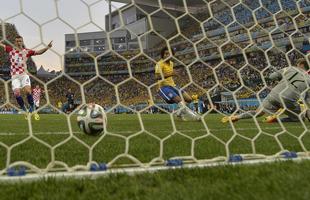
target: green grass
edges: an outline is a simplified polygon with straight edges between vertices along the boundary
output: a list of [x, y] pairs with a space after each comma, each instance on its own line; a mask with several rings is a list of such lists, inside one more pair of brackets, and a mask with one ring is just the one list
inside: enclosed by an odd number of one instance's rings
[[[175, 121], [175, 127], [176, 131], [174, 131], [173, 124], [167, 115], [141, 115], [141, 121], [144, 126], [144, 131], [137, 115], [108, 115], [108, 129], [109, 134], [102, 136], [89, 136], [81, 133], [78, 127], [74, 116], [68, 121], [64, 115], [41, 115], [41, 121], [32, 121], [33, 136], [30, 138], [28, 123], [21, 115], [0, 115], [0, 156], [0, 169], [5, 168], [7, 157], [7, 147], [11, 147], [10, 156], [10, 163], [22, 160], [33, 164], [40, 168], [44, 168], [51, 162], [53, 157], [58, 161], [62, 161], [70, 166], [81, 165], [86, 165], [89, 160], [108, 163], [119, 154], [125, 154], [128, 147], [128, 153], [144, 163], [149, 163], [153, 158], [161, 157], [165, 160], [172, 157], [189, 156], [194, 156], [198, 159], [211, 159], [220, 156], [227, 156], [227, 154], [259, 154], [272, 155], [285, 149], [291, 151], [301, 152], [310, 148], [310, 142], [309, 133], [304, 130], [302, 124], [298, 123], [287, 123], [283, 128], [278, 124], [260, 124], [262, 131], [260, 132], [253, 120], [247, 120], [238, 122], [234, 124], [235, 134], [230, 124], [222, 124], [220, 121], [221, 115], [208, 115], [205, 119], [208, 131], [202, 122], [191, 122]], [[118, 164], [129, 164], [133, 162], [124, 157], [115, 162]], [[71, 122], [73, 134], [69, 135], [69, 127], [68, 122]], [[89, 157], [92, 152], [92, 158]], [[89, 152], [92, 147], [93, 151]], [[53, 147], [54, 151], [50, 151]]]
[[[108, 115], [108, 134], [103, 136], [89, 136], [81, 133], [77, 126], [74, 115], [68, 122], [64, 115], [41, 115], [41, 120], [32, 122], [33, 136], [29, 134], [28, 122], [19, 115], [0, 115], [0, 169], [4, 169], [7, 163], [8, 149], [10, 149], [9, 164], [21, 160], [26, 161], [40, 168], [45, 168], [53, 159], [64, 162], [71, 167], [77, 165], [85, 165], [90, 161], [110, 163], [117, 155], [126, 153], [128, 148], [128, 154], [136, 158], [143, 163], [149, 163], [152, 159], [161, 157], [165, 160], [172, 157], [193, 156], [198, 159], [210, 159], [231, 154], [258, 154], [273, 155], [283, 150], [301, 152], [310, 149], [309, 122], [305, 130], [301, 123], [287, 123], [282, 127], [278, 124], [262, 124], [258, 118], [261, 132], [253, 120], [244, 120], [234, 124], [235, 133], [230, 124], [220, 124], [221, 115], [211, 114], [204, 119], [206, 123], [175, 121], [175, 132], [173, 124], [167, 115], [141, 115], [141, 122], [137, 115]], [[84, 199], [96, 198], [103, 199], [220, 199], [224, 198], [247, 199], [308, 199], [309, 195], [308, 188], [310, 162], [296, 163], [287, 162], [249, 166], [231, 166], [189, 170], [177, 170], [132, 176], [116, 175], [95, 180], [49, 180], [32, 183], [3, 186], [0, 190], [9, 199], [57, 199]], [[127, 157], [122, 157], [113, 164], [134, 164]], [[69, 121], [72, 126], [73, 135], [69, 135]], [[65, 188], [63, 193], [57, 192], [58, 188]], [[23, 195], [21, 191], [26, 191]]]
[[20, 184], [22, 183], [0, 183], [1, 199], [42, 199], [46, 200], [53, 199], [64, 199], [68, 200], [85, 199], [105, 199], [122, 200], [126, 199], [135, 200], [145, 199], [164, 200], [176, 199], [180, 200], [221, 199], [236, 199], [241, 200], [246, 199], [257, 200], [268, 199], [272, 200], [276, 199], [287, 200], [308, 200], [310, 197], [310, 172], [310, 161], [299, 163], [286, 162], [249, 166], [225, 166], [201, 169], [188, 169], [172, 170], [150, 174], [141, 174], [133, 176], [129, 176], [124, 174], [113, 175], [93, 180], [84, 179], [80, 180], [72, 179], [65, 179], [59, 180], [51, 179], [28, 183]]

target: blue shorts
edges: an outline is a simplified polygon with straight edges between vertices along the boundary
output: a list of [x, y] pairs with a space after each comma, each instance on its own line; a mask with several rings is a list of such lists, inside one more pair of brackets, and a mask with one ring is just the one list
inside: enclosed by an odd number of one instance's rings
[[173, 100], [173, 98], [178, 97], [176, 96], [180, 96], [180, 91], [181, 93], [185, 92], [180, 90], [176, 87], [170, 86], [162, 86], [159, 90], [159, 94], [166, 102], [170, 104], [175, 103]]

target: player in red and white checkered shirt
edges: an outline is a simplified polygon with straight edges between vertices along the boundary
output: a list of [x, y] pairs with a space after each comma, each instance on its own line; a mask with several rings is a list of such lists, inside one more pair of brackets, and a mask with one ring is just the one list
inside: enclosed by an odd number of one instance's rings
[[[3, 47], [8, 54], [9, 54], [9, 58], [11, 63], [11, 70], [12, 88], [17, 101], [19, 105], [22, 110], [27, 111], [27, 110], [22, 97], [21, 96], [21, 90], [24, 90], [26, 92], [29, 105], [29, 112], [32, 113], [35, 109], [35, 107], [32, 94], [31, 87], [30, 79], [27, 73], [27, 65], [26, 63], [29, 57], [42, 54], [52, 47], [52, 42], [49, 43], [47, 47], [37, 51], [26, 49], [24, 46], [23, 38], [20, 36], [16, 36], [15, 43], [14, 47], [10, 46], [11, 45], [6, 45], [0, 42], [0, 47]], [[37, 113], [33, 113], [36, 120], [39, 120], [39, 116]]]
[[40, 104], [40, 100], [42, 92], [42, 91], [39, 85], [36, 85], [36, 87], [32, 89], [32, 93], [34, 101], [34, 102], [36, 109], [38, 109]]

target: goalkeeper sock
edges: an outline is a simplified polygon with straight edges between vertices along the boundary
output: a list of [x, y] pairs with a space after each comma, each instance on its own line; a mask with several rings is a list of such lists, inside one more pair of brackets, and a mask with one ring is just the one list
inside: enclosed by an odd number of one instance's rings
[[179, 112], [178, 110], [177, 115], [181, 115], [187, 113], [185, 112], [186, 106], [186, 104], [185, 103], [181, 101], [181, 102], [178, 103], [179, 108]]
[[27, 94], [27, 99], [30, 106], [29, 112], [33, 112], [35, 110], [33, 97], [32, 94]]
[[25, 111], [26, 112], [27, 111], [22, 97], [21, 96], [17, 96], [16, 99], [21, 109]]
[[185, 108], [186, 106], [186, 104], [182, 101], [178, 103], [178, 106], [181, 108]]

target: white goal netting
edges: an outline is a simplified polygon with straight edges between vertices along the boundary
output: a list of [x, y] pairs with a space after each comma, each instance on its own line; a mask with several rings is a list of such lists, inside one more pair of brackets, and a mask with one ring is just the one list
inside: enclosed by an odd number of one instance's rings
[[[272, 89], [278, 82], [268, 78], [270, 74], [285, 67], [296, 66], [297, 60], [304, 58], [309, 63], [310, 2], [306, 0], [175, 0], [122, 0], [109, 2], [104, 0], [51, 0], [47, 1], [23, 0], [13, 0], [1, 5], [0, 11], [1, 29], [0, 38], [2, 43], [14, 46], [14, 37], [19, 34], [23, 36], [25, 44], [28, 48], [37, 50], [46, 47], [50, 40], [54, 40], [52, 48], [42, 55], [30, 58], [27, 64], [33, 88], [40, 87], [42, 91], [40, 105], [37, 110], [41, 117], [38, 122], [32, 118], [25, 120], [13, 94], [9, 72], [10, 66], [8, 56], [2, 49], [0, 56], [0, 176], [32, 174], [49, 174], [53, 172], [72, 172], [76, 174], [88, 171], [101, 171], [113, 169], [128, 169], [133, 171], [143, 169], [159, 169], [163, 166], [196, 165], [212, 165], [220, 163], [243, 161], [247, 162], [266, 161], [284, 158], [305, 158], [309, 156], [310, 141], [308, 121], [264, 123], [263, 118], [256, 115], [246, 120], [234, 123], [230, 120], [226, 125], [221, 122], [222, 117], [234, 115], [257, 109]], [[163, 47], [169, 47], [175, 54], [171, 55], [176, 75], [174, 79], [178, 87], [188, 93], [193, 100], [188, 106], [203, 117], [200, 122], [183, 121], [173, 116], [178, 110], [177, 104], [168, 104], [159, 96], [155, 74], [155, 65], [160, 60]], [[86, 103], [97, 103], [106, 109], [108, 124], [100, 136], [90, 136], [81, 132], [76, 121], [76, 113]], [[68, 106], [67, 93], [74, 93], [72, 108]], [[286, 106], [278, 112], [278, 119], [285, 116]], [[300, 105], [304, 110], [308, 107], [301, 101]], [[298, 115], [302, 118], [303, 112]]]

